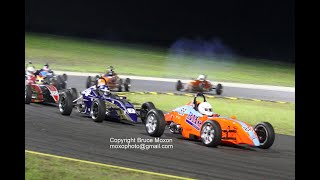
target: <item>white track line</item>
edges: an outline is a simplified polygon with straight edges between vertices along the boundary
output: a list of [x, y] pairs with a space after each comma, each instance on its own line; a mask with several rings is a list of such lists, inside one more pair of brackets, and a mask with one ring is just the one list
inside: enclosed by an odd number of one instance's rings
[[[216, 83], [221, 83], [223, 86], [230, 87], [244, 88], [253, 89], [269, 90], [278, 91], [291, 92], [295, 92], [295, 88], [293, 87], [273, 86], [269, 85], [265, 85], [247, 84], [238, 83], [224, 82], [218, 82]], [[179, 80], [180, 80], [184, 83], [185, 83], [191, 80], [182, 79], [178, 79], [150, 77], [137, 76], [125, 75], [121, 75], [120, 74], [121, 78], [127, 78], [139, 80], [161, 81], [166, 82], [176, 82]], [[93, 73], [77, 72], [59, 71], [55, 71], [56, 74], [61, 74], [66, 73], [67, 75], [78, 76], [95, 76], [101, 73]]]

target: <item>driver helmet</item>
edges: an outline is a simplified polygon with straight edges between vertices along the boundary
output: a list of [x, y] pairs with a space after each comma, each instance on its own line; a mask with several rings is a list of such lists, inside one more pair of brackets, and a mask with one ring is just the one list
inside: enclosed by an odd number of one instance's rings
[[204, 81], [205, 79], [205, 75], [199, 75], [197, 79], [197, 80]]
[[109, 72], [113, 72], [114, 69], [113, 66], [108, 66], [107, 71]]
[[33, 75], [35, 71], [36, 70], [32, 67], [27, 67], [26, 74], [29, 75]]
[[99, 85], [98, 88], [99, 92], [104, 95], [109, 95], [110, 93], [109, 87], [107, 85], [103, 84], [101, 85]]
[[43, 84], [44, 82], [44, 78], [41, 76], [37, 76], [35, 82], [37, 84]]
[[210, 103], [206, 102], [203, 102], [198, 105], [198, 110], [201, 114], [211, 116], [213, 115], [212, 106], [211, 107]]
[[42, 69], [45, 71], [49, 71], [49, 66], [47, 62], [43, 67]]

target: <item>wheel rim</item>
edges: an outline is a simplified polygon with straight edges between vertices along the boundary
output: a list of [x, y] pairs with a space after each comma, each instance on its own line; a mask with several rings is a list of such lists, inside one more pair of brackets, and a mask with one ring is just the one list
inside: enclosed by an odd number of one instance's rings
[[207, 124], [202, 130], [201, 133], [201, 137], [204, 143], [207, 144], [208, 144], [212, 142], [214, 138], [214, 134], [215, 132], [212, 125], [211, 124]]
[[66, 101], [64, 96], [62, 96], [60, 100], [59, 107], [60, 112], [63, 112], [65, 108], [66, 104]]
[[92, 107], [92, 118], [95, 119], [97, 118], [98, 114], [98, 104], [95, 102]]
[[268, 138], [268, 133], [267, 129], [263, 126], [262, 125], [258, 125], [255, 129], [255, 131], [259, 139], [260, 145], [264, 145], [266, 142]]
[[157, 119], [156, 119], [154, 114], [150, 114], [147, 118], [147, 122], [146, 125], [148, 133], [153, 133], [155, 131], [157, 124]]

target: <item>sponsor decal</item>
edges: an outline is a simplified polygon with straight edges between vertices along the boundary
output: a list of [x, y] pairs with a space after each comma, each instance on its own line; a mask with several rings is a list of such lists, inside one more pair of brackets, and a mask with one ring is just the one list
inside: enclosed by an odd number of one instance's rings
[[190, 112], [187, 117], [186, 120], [187, 123], [197, 130], [201, 130], [200, 129], [202, 122], [198, 119], [199, 117], [194, 114], [191, 112]]

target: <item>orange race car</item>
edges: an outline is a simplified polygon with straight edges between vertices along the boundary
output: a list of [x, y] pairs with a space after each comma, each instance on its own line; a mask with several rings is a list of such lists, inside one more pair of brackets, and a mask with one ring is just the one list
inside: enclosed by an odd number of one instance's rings
[[[167, 125], [171, 133], [175, 133], [182, 134], [183, 137], [189, 139], [201, 140], [206, 146], [215, 147], [221, 144], [231, 144], [235, 145], [246, 144], [250, 146], [258, 147], [264, 149], [271, 147], [275, 138], [275, 133], [271, 124], [267, 122], [262, 122], [253, 127], [248, 124], [233, 117], [230, 118], [221, 116], [213, 112], [211, 105], [207, 102], [205, 96], [201, 93], [197, 93], [193, 101], [183, 106], [177, 108], [168, 113], [164, 114], [159, 110], [154, 109], [149, 111], [146, 116], [145, 125], [147, 133], [151, 136], [156, 137], [160, 137], [164, 132], [165, 126]], [[203, 97], [203, 102], [199, 103], [197, 100], [198, 95], [199, 96]]]
[[[131, 86], [131, 82], [130, 78], [126, 78], [124, 81], [114, 72], [114, 68], [111, 66], [109, 66], [106, 73], [101, 75], [96, 75], [96, 77], [94, 78], [90, 76], [87, 77], [86, 88], [88, 88], [99, 83], [105, 83], [105, 81], [110, 89], [110, 90], [114, 90], [120, 92], [121, 92], [124, 87], [125, 92], [126, 91], [130, 91], [129, 90]], [[102, 82], [101, 78], [99, 81], [100, 76], [101, 77], [105, 79]]]
[[191, 81], [185, 84], [182, 83], [181, 80], [178, 80], [176, 84], [176, 90], [178, 91], [197, 92], [209, 92], [213, 90], [214, 89], [216, 90], [216, 94], [220, 95], [222, 93], [223, 89], [222, 85], [219, 83], [216, 85], [215, 85], [208, 80], [206, 75], [199, 75], [197, 79]]

